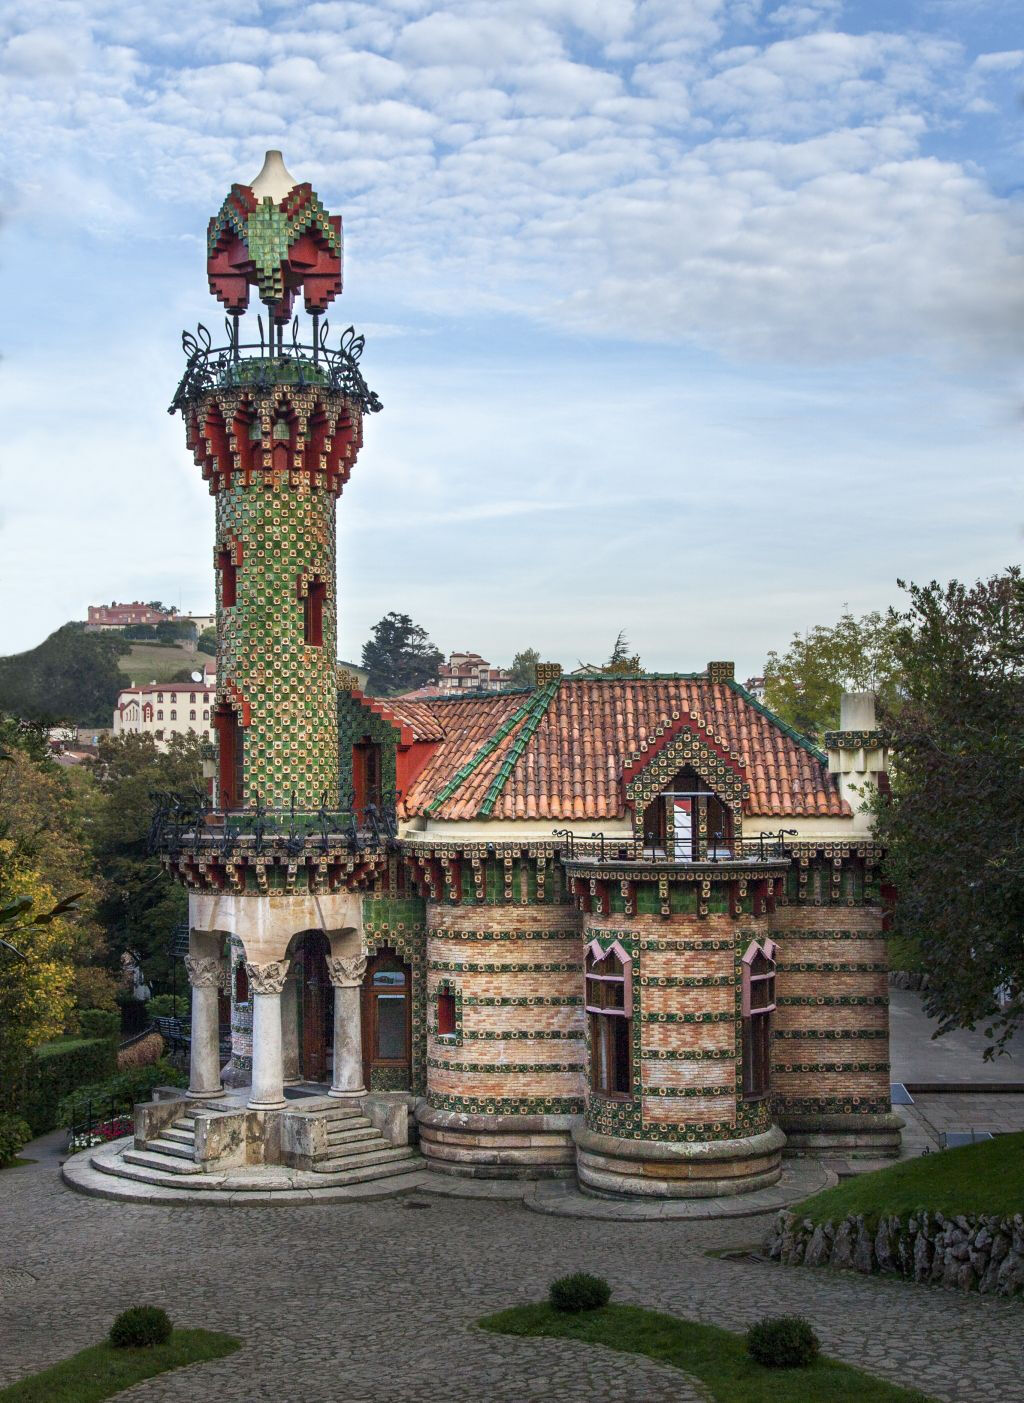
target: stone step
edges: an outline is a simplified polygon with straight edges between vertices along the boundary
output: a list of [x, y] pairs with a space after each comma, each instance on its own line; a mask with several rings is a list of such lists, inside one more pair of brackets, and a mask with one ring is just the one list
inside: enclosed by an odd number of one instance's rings
[[347, 1182], [351, 1169], [353, 1181], [368, 1177], [361, 1172], [371, 1167], [383, 1165], [397, 1161], [412, 1159], [417, 1152], [410, 1146], [392, 1147], [383, 1141], [381, 1146], [369, 1146], [364, 1153], [325, 1157], [312, 1165], [313, 1172], [325, 1174], [345, 1174]]
[[162, 1137], [146, 1141], [145, 1148], [151, 1152], [177, 1158], [194, 1160], [194, 1139], [184, 1144]]
[[122, 1157], [126, 1163], [160, 1171], [178, 1176], [201, 1175], [205, 1172], [202, 1167], [189, 1158], [176, 1158], [147, 1148], [143, 1150], [126, 1149]]
[[370, 1138], [380, 1138], [380, 1132], [371, 1125], [355, 1127], [351, 1129], [329, 1131], [327, 1137], [327, 1145], [349, 1143]]
[[375, 1131], [372, 1136], [352, 1142], [329, 1143], [324, 1157], [335, 1159], [358, 1157], [382, 1149], [391, 1148], [390, 1142], [385, 1139], [380, 1133]]
[[[335, 1175], [334, 1181], [339, 1187], [391, 1178], [401, 1175], [419, 1172], [425, 1167], [422, 1157], [410, 1151], [407, 1158], [385, 1161], [381, 1163], [352, 1169], [339, 1177]], [[320, 1166], [316, 1166], [317, 1172], [323, 1172]], [[406, 1153], [407, 1147], [403, 1147], [401, 1153]]]
[[122, 1156], [112, 1159], [91, 1158], [90, 1163], [93, 1168], [106, 1175], [119, 1179], [152, 1186], [159, 1186], [182, 1190], [199, 1191], [216, 1189], [224, 1176], [200, 1172], [196, 1173], [182, 1172], [169, 1166], [151, 1167], [140, 1164], [136, 1156], [144, 1152], [126, 1151]]
[[332, 1123], [340, 1121], [350, 1121], [357, 1118], [362, 1121], [366, 1119], [359, 1105], [348, 1105], [344, 1103], [340, 1103], [325, 1109], [322, 1109], [312, 1113]]
[[161, 1139], [171, 1141], [194, 1148], [195, 1144], [195, 1131], [191, 1128], [186, 1129], [176, 1125], [164, 1128], [161, 1132]]

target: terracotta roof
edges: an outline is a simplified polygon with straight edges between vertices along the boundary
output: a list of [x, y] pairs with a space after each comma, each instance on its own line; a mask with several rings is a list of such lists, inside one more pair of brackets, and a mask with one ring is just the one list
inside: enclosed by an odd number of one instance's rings
[[744, 810], [754, 816], [848, 816], [851, 812], [828, 774], [825, 756], [732, 681], [710, 683], [704, 674], [625, 678], [563, 678], [535, 691], [409, 702], [401, 698], [381, 702], [416, 733], [416, 739], [438, 739], [436, 750], [402, 802], [405, 817], [427, 813], [441, 819], [598, 819], [624, 816], [623, 769], [663, 729], [686, 719], [711, 730], [716, 742], [738, 757], [750, 792]]

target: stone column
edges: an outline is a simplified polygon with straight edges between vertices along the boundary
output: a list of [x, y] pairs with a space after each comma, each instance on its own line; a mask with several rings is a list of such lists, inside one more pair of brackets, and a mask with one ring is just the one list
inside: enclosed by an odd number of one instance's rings
[[220, 1079], [218, 995], [223, 977], [222, 962], [219, 958], [186, 955], [185, 964], [192, 991], [189, 1098], [210, 1099], [225, 1094]]
[[361, 1019], [361, 986], [366, 967], [366, 954], [358, 954], [350, 957], [333, 957], [328, 960], [329, 975], [334, 989], [334, 1058], [332, 1084], [328, 1095], [340, 1098], [355, 1098], [367, 1094], [363, 1085]]
[[259, 965], [247, 962], [246, 967], [249, 979], [253, 1011], [252, 1087], [248, 1108], [255, 1110], [279, 1109], [286, 1104], [283, 1092], [283, 1071], [281, 997], [290, 962], [286, 960], [276, 960]]

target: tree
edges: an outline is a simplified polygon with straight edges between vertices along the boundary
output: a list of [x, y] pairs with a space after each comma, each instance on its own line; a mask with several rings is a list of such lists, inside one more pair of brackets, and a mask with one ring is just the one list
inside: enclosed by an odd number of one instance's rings
[[444, 655], [431, 642], [425, 630], [414, 624], [408, 615], [390, 612], [374, 626], [371, 638], [362, 647], [362, 665], [369, 673], [367, 689], [371, 695], [392, 695], [418, 687], [436, 679]]
[[541, 658], [538, 651], [532, 648], [526, 648], [516, 654], [509, 669], [511, 684], [518, 687], [534, 687], [536, 683], [536, 667]]
[[121, 689], [125, 680], [118, 667], [117, 658], [130, 651], [130, 645], [117, 633], [86, 633], [83, 623], [69, 623], [61, 627], [33, 650], [0, 659], [0, 709], [22, 718], [46, 723], [71, 722], [87, 725], [109, 725]]
[[604, 674], [615, 675], [628, 675], [642, 672], [640, 657], [629, 653], [629, 645], [623, 629], [619, 631], [610, 658], [603, 670]]
[[883, 705], [882, 718], [892, 749], [891, 797], [875, 799], [876, 838], [886, 847], [885, 873], [895, 892], [894, 930], [915, 945], [930, 982], [924, 996], [926, 1011], [940, 1020], [939, 1033], [984, 1022], [992, 1056], [1024, 1020], [1024, 581], [1017, 567], [968, 588], [958, 582], [909, 587], [910, 609], [891, 616], [891, 640], [904, 685], [898, 708]]
[[859, 620], [847, 609], [834, 626], [816, 626], [802, 635], [795, 632], [786, 653], [769, 652], [765, 666], [765, 699], [767, 705], [794, 728], [820, 744], [825, 730], [838, 728], [841, 695], [844, 691], [874, 690], [883, 704], [891, 707], [897, 705], [903, 680], [894, 647], [895, 613], [868, 612]]
[[215, 657], [217, 652], [217, 637], [216, 630], [211, 628], [203, 631], [199, 636], [197, 642], [197, 650], [207, 655]]

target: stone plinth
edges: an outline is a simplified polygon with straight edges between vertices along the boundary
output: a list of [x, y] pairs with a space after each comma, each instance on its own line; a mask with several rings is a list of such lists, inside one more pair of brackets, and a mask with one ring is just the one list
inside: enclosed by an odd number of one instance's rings
[[578, 1156], [578, 1177], [581, 1185], [596, 1193], [643, 1197], [692, 1198], [736, 1195], [773, 1185], [781, 1176], [781, 1156], [787, 1137], [776, 1127], [752, 1136], [713, 1142], [675, 1142], [628, 1140], [597, 1134], [581, 1126], [574, 1133]]

